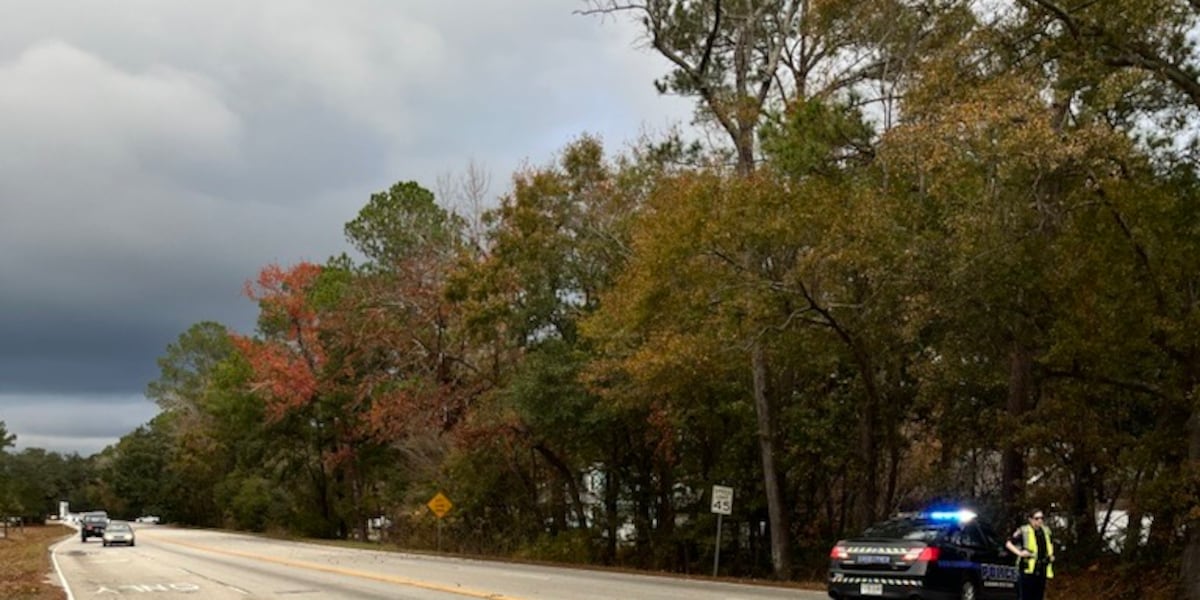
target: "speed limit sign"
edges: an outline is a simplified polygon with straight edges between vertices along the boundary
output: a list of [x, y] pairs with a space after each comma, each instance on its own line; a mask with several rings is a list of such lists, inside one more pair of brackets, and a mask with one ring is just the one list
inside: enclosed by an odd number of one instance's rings
[[733, 488], [724, 486], [714, 485], [712, 489], [711, 512], [715, 514], [728, 515], [732, 515]]

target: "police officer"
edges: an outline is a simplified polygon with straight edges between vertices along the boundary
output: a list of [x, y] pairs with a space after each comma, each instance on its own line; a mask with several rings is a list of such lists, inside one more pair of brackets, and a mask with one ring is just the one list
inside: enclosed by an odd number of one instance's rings
[[1017, 556], [1019, 598], [1022, 600], [1043, 600], [1047, 580], [1053, 578], [1054, 548], [1049, 530], [1044, 523], [1044, 511], [1034, 509], [1028, 516], [1029, 523], [1018, 528], [1006, 543], [1007, 549]]

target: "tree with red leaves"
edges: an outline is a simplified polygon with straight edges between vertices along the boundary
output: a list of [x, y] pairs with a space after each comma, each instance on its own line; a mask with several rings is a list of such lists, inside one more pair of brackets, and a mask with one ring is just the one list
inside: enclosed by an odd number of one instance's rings
[[[358, 512], [353, 491], [355, 453], [354, 434], [359, 426], [339, 405], [341, 393], [327, 366], [329, 353], [324, 326], [330, 312], [336, 307], [345, 271], [304, 262], [287, 269], [274, 264], [263, 268], [257, 279], [246, 284], [245, 294], [260, 304], [259, 337], [231, 336], [234, 343], [252, 367], [251, 390], [265, 401], [267, 422], [281, 434], [293, 440], [295, 451], [283, 461], [290, 469], [307, 471], [305, 495], [311, 494], [318, 514], [304, 520], [311, 534], [339, 538], [347, 533], [347, 518]], [[309, 509], [301, 502], [295, 508], [299, 513]]]
[[269, 419], [278, 420], [288, 412], [309, 405], [316, 399], [320, 369], [325, 361], [325, 352], [318, 334], [319, 318], [309, 296], [321, 273], [321, 267], [311, 263], [301, 263], [287, 270], [275, 264], [264, 267], [256, 281], [246, 283], [244, 294], [260, 304], [259, 327], [266, 337], [260, 341], [234, 335], [235, 343], [253, 365], [256, 376], [255, 388], [266, 392]]

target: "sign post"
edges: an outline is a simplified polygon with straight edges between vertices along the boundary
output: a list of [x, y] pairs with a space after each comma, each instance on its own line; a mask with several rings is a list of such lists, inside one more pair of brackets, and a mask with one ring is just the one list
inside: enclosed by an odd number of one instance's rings
[[427, 506], [434, 514], [437, 518], [437, 551], [441, 552], [441, 541], [442, 519], [450, 510], [453, 506], [452, 502], [443, 494], [439, 491], [432, 499], [428, 501]]
[[719, 568], [719, 558], [721, 542], [722, 522], [723, 516], [732, 514], [733, 488], [719, 485], [713, 485], [711, 496], [711, 512], [717, 514], [717, 521], [716, 540], [714, 548], [714, 557], [713, 576], [717, 577]]

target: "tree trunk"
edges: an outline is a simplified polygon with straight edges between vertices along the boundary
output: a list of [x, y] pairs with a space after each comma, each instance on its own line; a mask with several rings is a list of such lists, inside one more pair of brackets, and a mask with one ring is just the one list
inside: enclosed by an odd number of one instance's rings
[[[674, 478], [672, 466], [663, 461], [658, 479], [658, 495], [656, 511], [656, 519], [657, 525], [656, 538], [660, 542], [656, 545], [663, 550], [669, 549], [675, 538], [675, 522], [676, 516], [673, 499]], [[669, 562], [673, 560], [673, 554], [661, 550], [656, 555], [656, 569], [678, 570], [678, 564]]]
[[[878, 475], [879, 454], [878, 449], [878, 406], [874, 394], [868, 393], [861, 404], [862, 414], [861, 413], [859, 449], [863, 465], [862, 491], [858, 525], [867, 526], [876, 521], [877, 516], [876, 509], [879, 494]], [[864, 377], [870, 378], [873, 374], [864, 372]]]
[[[1004, 442], [1004, 448], [1002, 452], [1001, 493], [1005, 522], [1014, 520], [1021, 513], [1025, 480], [1025, 462], [1023, 448], [1014, 440], [1009, 439]], [[1010, 356], [1010, 370], [1007, 403], [1007, 413], [1017, 421], [1029, 410], [1032, 374], [1032, 353], [1026, 346], [1018, 341], [1014, 341]]]
[[897, 502], [897, 498], [899, 485], [900, 465], [903, 457], [899, 439], [893, 428], [889, 433], [888, 447], [889, 455], [889, 459], [887, 485], [884, 500], [884, 504], [885, 510], [890, 511], [895, 509]]
[[1096, 512], [1094, 500], [1096, 491], [1096, 479], [1093, 474], [1093, 461], [1082, 459], [1076, 459], [1074, 467], [1075, 473], [1072, 492], [1072, 511], [1074, 519], [1075, 546], [1071, 554], [1073, 559], [1080, 562], [1091, 561], [1102, 552], [1101, 543], [1096, 520]]
[[[565, 460], [543, 443], [539, 442], [532, 447], [551, 465], [566, 488], [569, 498], [571, 510], [577, 523], [577, 527], [583, 528], [587, 526], [587, 515], [583, 504], [576, 473], [566, 464]], [[565, 529], [568, 525], [564, 522], [560, 524]]]
[[[1129, 503], [1126, 512], [1126, 527], [1123, 533], [1120, 555], [1125, 562], [1133, 562], [1140, 553], [1143, 514], [1138, 493], [1141, 480], [1144, 473], [1143, 469], [1139, 467], [1133, 478], [1128, 494]], [[1115, 507], [1117, 500], [1123, 497], [1120, 491], [1122, 486], [1118, 486], [1118, 492], [1112, 495], [1113, 502], [1110, 514]], [[1105, 531], [1107, 531], [1107, 524], [1111, 521], [1106, 517]]]
[[734, 137], [737, 156], [737, 170], [739, 174], [744, 177], [749, 177], [755, 171], [754, 139], [752, 125], [750, 129], [743, 129]]
[[[620, 487], [618, 467], [619, 459], [614, 453], [605, 471], [604, 496], [605, 520], [605, 528], [607, 535], [605, 550], [605, 564], [612, 565], [616, 563], [620, 520], [619, 509], [619, 495]], [[614, 448], [619, 446], [614, 444]]]
[[755, 340], [752, 350], [753, 389], [758, 427], [758, 434], [769, 520], [771, 555], [775, 578], [782, 580], [791, 578], [791, 563], [789, 537], [790, 528], [783, 500], [781, 479], [776, 462], [777, 448], [776, 428], [767, 385], [767, 361], [761, 340]]
[[353, 480], [354, 508], [353, 513], [356, 523], [355, 527], [360, 541], [365, 542], [369, 541], [369, 526], [367, 510], [364, 506], [365, 486], [360, 477], [356, 475]]
[[641, 469], [637, 476], [637, 484], [633, 495], [634, 521], [636, 533], [635, 546], [638, 567], [648, 569], [652, 566], [653, 544], [652, 509], [655, 495], [653, 481], [653, 459], [643, 455]]

